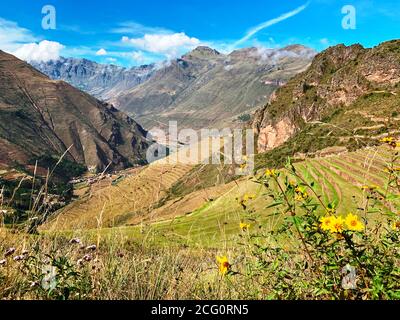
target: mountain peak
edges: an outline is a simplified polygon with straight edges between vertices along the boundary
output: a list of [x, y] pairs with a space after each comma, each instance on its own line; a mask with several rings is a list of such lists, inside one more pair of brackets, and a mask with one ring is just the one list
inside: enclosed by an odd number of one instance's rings
[[324, 61], [328, 60], [332, 63], [337, 67], [342, 65], [348, 61], [357, 59], [359, 55], [364, 53], [367, 51], [362, 45], [358, 44], [347, 46], [343, 44], [338, 44], [340, 45], [333, 46], [329, 48], [317, 55], [315, 60], [313, 61], [313, 65], [318, 67], [327, 65]]
[[305, 50], [311, 50], [311, 49], [303, 45], [297, 44], [292, 44], [294, 45], [289, 45], [281, 49], [287, 51], [292, 51], [297, 52]]
[[200, 56], [204, 57], [217, 56], [222, 55], [218, 51], [207, 46], [199, 46], [193, 50], [186, 55], [184, 56], [195, 56], [199, 57]]

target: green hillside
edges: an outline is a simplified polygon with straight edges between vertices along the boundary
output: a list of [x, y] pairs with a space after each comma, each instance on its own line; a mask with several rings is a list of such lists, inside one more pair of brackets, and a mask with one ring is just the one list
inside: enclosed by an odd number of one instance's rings
[[[123, 234], [138, 240], [144, 238], [148, 241], [154, 241], [160, 244], [177, 244], [203, 247], [204, 245], [217, 248], [224, 245], [229, 246], [240, 232], [239, 223], [245, 220], [251, 224], [251, 229], [256, 229], [260, 227], [272, 229], [277, 227], [285, 216], [275, 214], [275, 208], [267, 208], [273, 201], [266, 195], [269, 189], [255, 182], [256, 178], [250, 178], [237, 181], [230, 190], [217, 199], [205, 203], [190, 213], [163, 221], [162, 217], [159, 221], [149, 224], [145, 223], [131, 227], [123, 227], [111, 229], [103, 229], [101, 234]], [[334, 204], [338, 213], [346, 214], [350, 212], [363, 214], [362, 205], [366, 200], [367, 193], [362, 187], [369, 186], [379, 186], [375, 193], [377, 197], [385, 194], [388, 175], [385, 169], [390, 160], [391, 150], [385, 147], [377, 147], [329, 157], [311, 159], [295, 163], [295, 167], [299, 175], [308, 183], [314, 183], [313, 189], [325, 205]], [[400, 209], [400, 201], [395, 208], [389, 205], [379, 204], [375, 211], [368, 214], [371, 219], [379, 221], [381, 213], [388, 213]], [[252, 200], [247, 201], [247, 208], [245, 212], [240, 203], [246, 195], [256, 197]], [[97, 235], [97, 231], [91, 231]]]

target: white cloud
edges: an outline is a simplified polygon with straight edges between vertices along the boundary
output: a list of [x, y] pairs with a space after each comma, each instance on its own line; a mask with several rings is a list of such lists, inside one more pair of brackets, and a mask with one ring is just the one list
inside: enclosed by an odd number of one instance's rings
[[142, 63], [146, 60], [145, 59], [143, 52], [139, 51], [136, 51], [132, 53], [132, 56], [133, 60], [137, 62], [138, 63]]
[[21, 27], [16, 23], [12, 21], [6, 20], [0, 17], [0, 49], [6, 51], [10, 53], [14, 51], [24, 43], [30, 42], [34, 42], [38, 40], [29, 30]]
[[61, 43], [44, 40], [38, 43], [39, 39], [29, 30], [19, 26], [18, 24], [12, 21], [6, 20], [0, 17], [0, 49], [12, 54], [23, 60], [30, 62], [31, 61], [42, 61], [57, 60], [60, 56], [60, 52], [64, 47]]
[[277, 63], [282, 59], [289, 58], [304, 58], [311, 59], [318, 53], [312, 49], [305, 47], [300, 47], [296, 50], [288, 50], [287, 48], [283, 48], [279, 49], [275, 48], [257, 47], [257, 51], [252, 54], [256, 58], [260, 58], [262, 63], [266, 63], [267, 62], [273, 65]]
[[167, 58], [171, 59], [176, 57], [180, 55], [186, 51], [193, 49], [201, 44], [201, 42], [199, 39], [187, 36], [185, 33], [176, 33], [172, 34], [146, 34], [141, 38], [129, 38], [125, 36], [122, 39], [123, 42], [129, 44], [138, 49], [153, 53], [165, 55]]
[[234, 43], [233, 48], [235, 48], [249, 40], [252, 37], [257, 33], [269, 27], [288, 19], [300, 13], [306, 9], [309, 5], [310, 1], [305, 4], [301, 6], [294, 10], [284, 14], [276, 18], [267, 21], [259, 25], [254, 27], [248, 31], [246, 35], [241, 39]]
[[103, 56], [107, 55], [107, 51], [103, 48], [99, 50], [96, 52], [97, 57], [98, 56]]
[[39, 62], [46, 62], [52, 60], [57, 60], [60, 56], [60, 52], [64, 47], [61, 43], [44, 40], [39, 43], [32, 43], [24, 44], [13, 53], [14, 55], [23, 60], [30, 62], [34, 61]]

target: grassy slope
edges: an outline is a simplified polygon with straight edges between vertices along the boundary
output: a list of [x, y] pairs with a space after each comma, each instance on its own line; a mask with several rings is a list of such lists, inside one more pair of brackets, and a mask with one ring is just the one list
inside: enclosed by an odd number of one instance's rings
[[[283, 217], [274, 215], [274, 209], [265, 209], [269, 202], [265, 195], [266, 189], [248, 179], [243, 179], [224, 186], [223, 195], [212, 201], [194, 203], [192, 213], [175, 211], [175, 218], [170, 218], [167, 214], [168, 210], [164, 211], [165, 217], [160, 214], [157, 222], [140, 224], [140, 225], [101, 230], [101, 234], [122, 234], [137, 239], [143, 239], [160, 244], [171, 245], [207, 246], [216, 248], [229, 245], [231, 239], [239, 234], [239, 221], [246, 220], [251, 222], [253, 229], [261, 225], [268, 228], [274, 228]], [[315, 182], [315, 190], [318, 195], [323, 194], [322, 200], [327, 204], [331, 202], [336, 203], [339, 213], [357, 212], [365, 196], [360, 186], [379, 184], [383, 187], [386, 174], [384, 170], [385, 164], [388, 160], [387, 150], [380, 148], [372, 148], [337, 156], [322, 158], [311, 159], [295, 164], [297, 170], [304, 179], [309, 182]], [[257, 196], [255, 200], [249, 202], [247, 213], [242, 210], [238, 200], [246, 194], [253, 194]], [[187, 202], [187, 198], [176, 199], [176, 207]], [[382, 207], [383, 212], [390, 209]], [[249, 216], [249, 212], [255, 212]], [[97, 233], [94, 229], [92, 232]]]

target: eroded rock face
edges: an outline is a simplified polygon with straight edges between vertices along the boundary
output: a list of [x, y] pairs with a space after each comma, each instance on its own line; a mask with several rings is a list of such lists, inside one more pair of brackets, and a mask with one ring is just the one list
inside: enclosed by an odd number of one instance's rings
[[281, 145], [289, 139], [295, 132], [296, 128], [291, 122], [288, 118], [281, 120], [275, 124], [270, 124], [265, 127], [260, 129], [259, 132], [258, 145], [258, 149], [264, 152], [275, 148]]
[[258, 136], [259, 152], [264, 152], [281, 145], [308, 123], [321, 120], [327, 113], [339, 107], [347, 107], [353, 104], [361, 97], [368, 93], [380, 91], [391, 92], [400, 82], [400, 40], [394, 40], [380, 45], [372, 49], [366, 49], [359, 45], [348, 46], [340, 45], [328, 49], [315, 57], [310, 67], [304, 72], [294, 77], [283, 87], [278, 89], [271, 97], [267, 106], [256, 112], [253, 122], [253, 127]]

